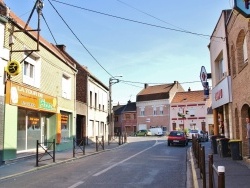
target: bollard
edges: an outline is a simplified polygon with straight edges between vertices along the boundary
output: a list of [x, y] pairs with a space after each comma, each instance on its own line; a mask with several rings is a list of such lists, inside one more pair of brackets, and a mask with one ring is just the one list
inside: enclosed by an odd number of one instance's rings
[[211, 154], [209, 154], [209, 188], [213, 188], [213, 155]]
[[121, 145], [121, 135], [119, 135], [118, 140], [119, 138], [119, 143], [117, 144]]
[[98, 153], [98, 136], [96, 136], [96, 150]]
[[127, 133], [125, 133], [124, 138], [124, 142], [127, 143]]
[[53, 139], [53, 162], [55, 162], [55, 139]]
[[223, 166], [218, 166], [218, 188], [225, 188], [225, 167]]
[[73, 138], [73, 158], [75, 158], [75, 144], [76, 140], [77, 139]]
[[104, 136], [102, 136], [102, 148], [104, 151]]
[[111, 137], [112, 136], [108, 135], [108, 145], [110, 145]]

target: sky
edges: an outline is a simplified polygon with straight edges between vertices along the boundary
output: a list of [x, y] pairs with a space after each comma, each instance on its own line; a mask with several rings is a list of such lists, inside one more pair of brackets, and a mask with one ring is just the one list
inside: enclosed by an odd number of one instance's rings
[[[136, 96], [143, 88], [146, 82], [149, 86], [170, 83], [178, 81], [187, 92], [189, 86], [191, 90], [203, 90], [200, 80], [200, 73], [202, 65], [206, 68], [206, 72], [210, 74], [210, 55], [208, 47], [212, 33], [223, 10], [233, 8], [233, 0], [189, 0], [184, 1], [168, 0], [56, 0], [43, 0], [44, 4], [42, 11], [44, 19], [41, 19], [41, 36], [51, 43], [56, 44], [64, 44], [68, 53], [81, 64], [87, 67], [90, 72], [108, 87], [110, 78], [118, 75], [119, 82], [112, 85], [112, 95], [113, 105], [122, 104], [126, 104], [129, 100], [136, 102]], [[4, 0], [5, 4], [17, 15], [25, 21], [27, 21], [36, 0]], [[33, 14], [30, 24], [32, 28], [37, 28], [37, 14]]]

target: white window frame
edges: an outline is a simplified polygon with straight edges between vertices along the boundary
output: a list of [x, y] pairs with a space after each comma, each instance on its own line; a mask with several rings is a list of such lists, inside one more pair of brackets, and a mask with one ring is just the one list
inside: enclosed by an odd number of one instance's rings
[[[23, 79], [23, 83], [30, 85], [34, 87], [40, 88], [41, 69], [41, 61], [39, 57], [36, 57], [32, 56], [26, 57], [26, 54], [25, 56], [25, 61], [23, 62], [22, 69]], [[32, 73], [30, 72], [31, 68], [32, 66]]]
[[63, 73], [62, 76], [62, 97], [66, 99], [71, 99], [71, 90], [72, 92], [71, 83], [71, 77], [68, 75]]

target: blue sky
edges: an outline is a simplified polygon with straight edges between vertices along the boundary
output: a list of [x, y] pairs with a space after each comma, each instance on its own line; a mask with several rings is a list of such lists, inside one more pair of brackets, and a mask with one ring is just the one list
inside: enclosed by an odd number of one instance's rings
[[[156, 0], [57, 0], [44, 0], [43, 14], [55, 39], [57, 44], [65, 44], [67, 52], [81, 64], [88, 67], [89, 71], [107, 86], [110, 76], [123, 75], [120, 82], [112, 86], [112, 96], [114, 106], [118, 103], [125, 104], [130, 99], [133, 103], [136, 99], [136, 95], [143, 89], [145, 83], [152, 85], [168, 83], [173, 83], [175, 80], [180, 82], [185, 89], [198, 90], [203, 89], [200, 80], [200, 75], [201, 66], [205, 66], [207, 71], [210, 72], [210, 62], [208, 46], [210, 39], [212, 33], [218, 20], [222, 10], [232, 8], [233, 4], [233, 0], [211, 0], [207, 1], [201, 0], [179, 1]], [[6, 5], [26, 22], [34, 5], [35, 0], [5, 0]], [[50, 42], [56, 44], [48, 28], [43, 19], [41, 21], [41, 35]], [[70, 30], [54, 10], [56, 9], [70, 28]], [[36, 14], [32, 18], [31, 26], [35, 27]], [[50, 2], [53, 4], [54, 8], [51, 6]], [[91, 56], [87, 51], [87, 50], [93, 55]], [[196, 33], [191, 35], [189, 32]]]

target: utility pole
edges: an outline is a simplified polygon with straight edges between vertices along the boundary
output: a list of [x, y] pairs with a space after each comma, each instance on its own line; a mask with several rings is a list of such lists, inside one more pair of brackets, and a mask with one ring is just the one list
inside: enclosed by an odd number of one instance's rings
[[109, 125], [109, 133], [113, 138], [114, 134], [114, 121], [113, 121], [114, 119], [113, 114], [112, 99], [112, 85], [113, 85], [119, 82], [119, 79], [114, 78], [117, 77], [123, 77], [121, 76], [113, 76], [115, 77], [111, 77], [109, 80], [109, 111], [108, 115]]

